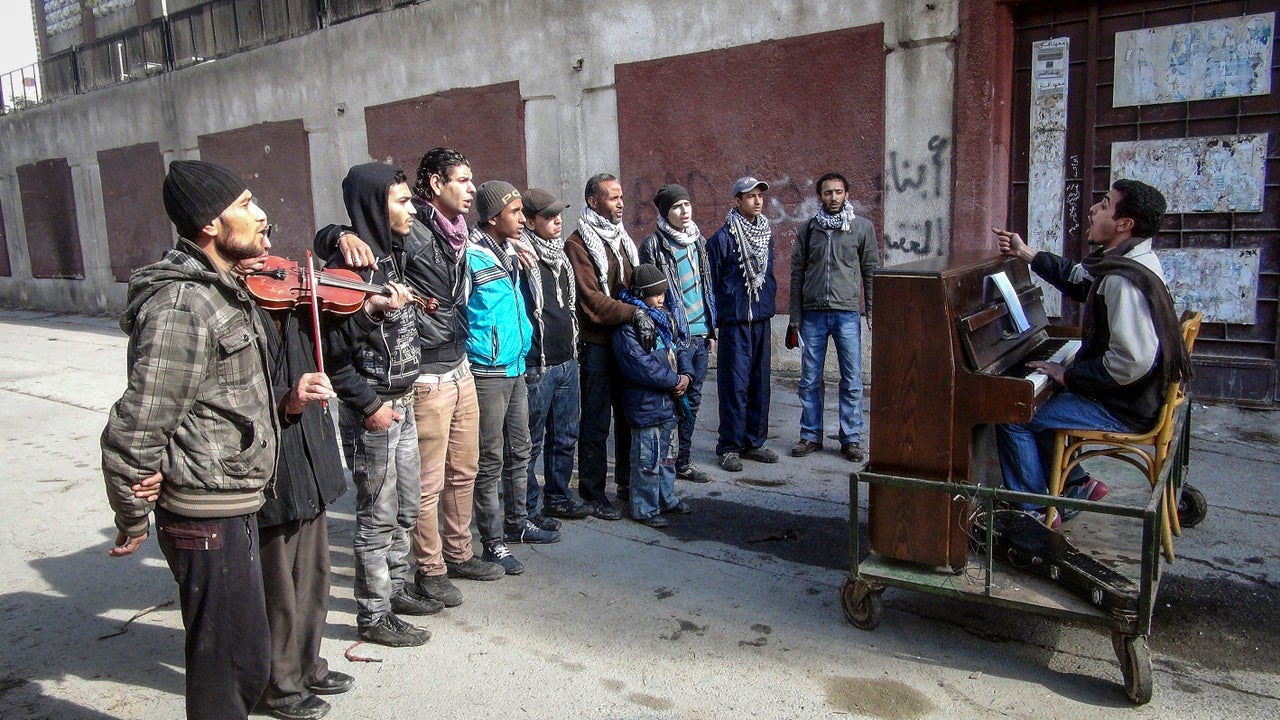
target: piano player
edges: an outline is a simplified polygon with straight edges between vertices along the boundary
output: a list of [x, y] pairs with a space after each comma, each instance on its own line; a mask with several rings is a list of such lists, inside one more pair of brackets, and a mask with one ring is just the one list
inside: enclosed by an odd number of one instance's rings
[[[1014, 491], [1046, 494], [1054, 430], [1064, 428], [1130, 432], [1147, 430], [1155, 424], [1166, 385], [1191, 376], [1190, 359], [1181, 338], [1178, 318], [1158, 258], [1152, 250], [1152, 239], [1164, 217], [1167, 202], [1159, 190], [1136, 180], [1120, 179], [1089, 211], [1088, 242], [1092, 250], [1079, 264], [1049, 252], [1032, 250], [1016, 232], [994, 228], [1002, 254], [1023, 259], [1037, 275], [1072, 299], [1083, 303], [1081, 348], [1069, 365], [1038, 361], [1030, 363], [1064, 388], [1041, 406], [1029, 422], [998, 425], [996, 434], [998, 453], [1005, 486]], [[1097, 501], [1109, 491], [1105, 484], [1075, 467], [1063, 493], [1073, 498]], [[1044, 520], [1045, 507], [1028, 505], [1023, 508]]]

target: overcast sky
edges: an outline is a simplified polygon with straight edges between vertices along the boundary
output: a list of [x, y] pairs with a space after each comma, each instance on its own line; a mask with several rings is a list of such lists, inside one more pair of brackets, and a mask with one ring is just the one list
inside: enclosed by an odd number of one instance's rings
[[30, 0], [0, 0], [0, 73], [5, 73], [36, 62], [37, 56], [32, 21], [31, 4]]

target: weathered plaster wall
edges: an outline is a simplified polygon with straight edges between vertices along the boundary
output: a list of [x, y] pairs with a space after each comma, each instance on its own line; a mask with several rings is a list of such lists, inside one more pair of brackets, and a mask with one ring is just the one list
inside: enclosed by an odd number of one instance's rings
[[[842, 0], [711, 0], [694, 4], [676, 0], [497, 0], [483, 3], [435, 0], [333, 26], [317, 33], [194, 67], [0, 117], [0, 200], [12, 275], [0, 278], [0, 304], [73, 311], [112, 312], [123, 306], [125, 286], [112, 277], [97, 151], [155, 142], [166, 160], [199, 157], [199, 137], [266, 123], [300, 120], [308, 135], [314, 217], [317, 224], [343, 219], [339, 183], [348, 166], [370, 159], [364, 109], [449, 90], [518, 82], [525, 112], [524, 150], [529, 183], [551, 188], [579, 206], [583, 181], [595, 171], [617, 171], [620, 162], [615, 65], [882, 23], [886, 77], [883, 138], [886, 161], [906, 162], [914, 182], [922, 165], [927, 175], [918, 189], [896, 194], [907, 172], [882, 172], [885, 235], [923, 245], [928, 222], [934, 250], [949, 231], [952, 94], [959, 0], [885, 0], [853, 3]], [[70, 162], [85, 276], [83, 280], [33, 280], [16, 174], [16, 167], [59, 156]], [[814, 73], [838, 73], [863, 58], [812, 58]], [[830, 119], [832, 142], [859, 143], [865, 138], [847, 137], [837, 116]], [[485, 167], [474, 167], [478, 180], [490, 179]], [[476, 118], [475, 133], [486, 132], [485, 118]], [[759, 102], [788, 102], [788, 97], [760, 97]], [[631, 228], [637, 239], [648, 229]], [[687, 99], [696, 113], [697, 96]], [[569, 212], [566, 233], [575, 225]]]

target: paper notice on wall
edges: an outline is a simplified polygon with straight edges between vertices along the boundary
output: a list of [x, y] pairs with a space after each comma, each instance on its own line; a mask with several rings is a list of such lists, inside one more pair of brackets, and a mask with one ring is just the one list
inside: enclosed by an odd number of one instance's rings
[[1116, 33], [1115, 44], [1113, 107], [1270, 94], [1275, 12], [1212, 20]]
[[[1030, 142], [1027, 239], [1037, 250], [1045, 250], [1062, 255], [1064, 243], [1064, 206], [1069, 38], [1062, 37], [1034, 43], [1032, 51], [1033, 59], [1032, 94], [1030, 121]], [[1049, 291], [1044, 296], [1046, 313], [1052, 316], [1060, 315], [1060, 293]], [[1038, 285], [1044, 283], [1036, 278]]]

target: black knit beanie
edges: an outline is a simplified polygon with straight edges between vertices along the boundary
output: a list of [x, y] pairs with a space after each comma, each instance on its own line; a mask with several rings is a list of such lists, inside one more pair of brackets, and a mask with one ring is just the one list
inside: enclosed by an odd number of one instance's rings
[[490, 180], [480, 185], [476, 192], [476, 205], [480, 224], [482, 225], [498, 214], [510, 203], [521, 196], [518, 190], [508, 182], [499, 180]]
[[631, 279], [631, 291], [639, 299], [665, 294], [668, 288], [668, 284], [665, 275], [654, 264], [646, 263], [638, 266], [634, 269]]
[[194, 239], [200, 231], [234, 203], [247, 188], [240, 176], [227, 168], [209, 162], [180, 160], [171, 162], [163, 186], [163, 202], [168, 215], [181, 237]]
[[666, 219], [671, 207], [682, 200], [690, 200], [689, 192], [684, 187], [677, 184], [668, 184], [661, 187], [656, 194], [653, 201], [659, 212], [661, 218]]

